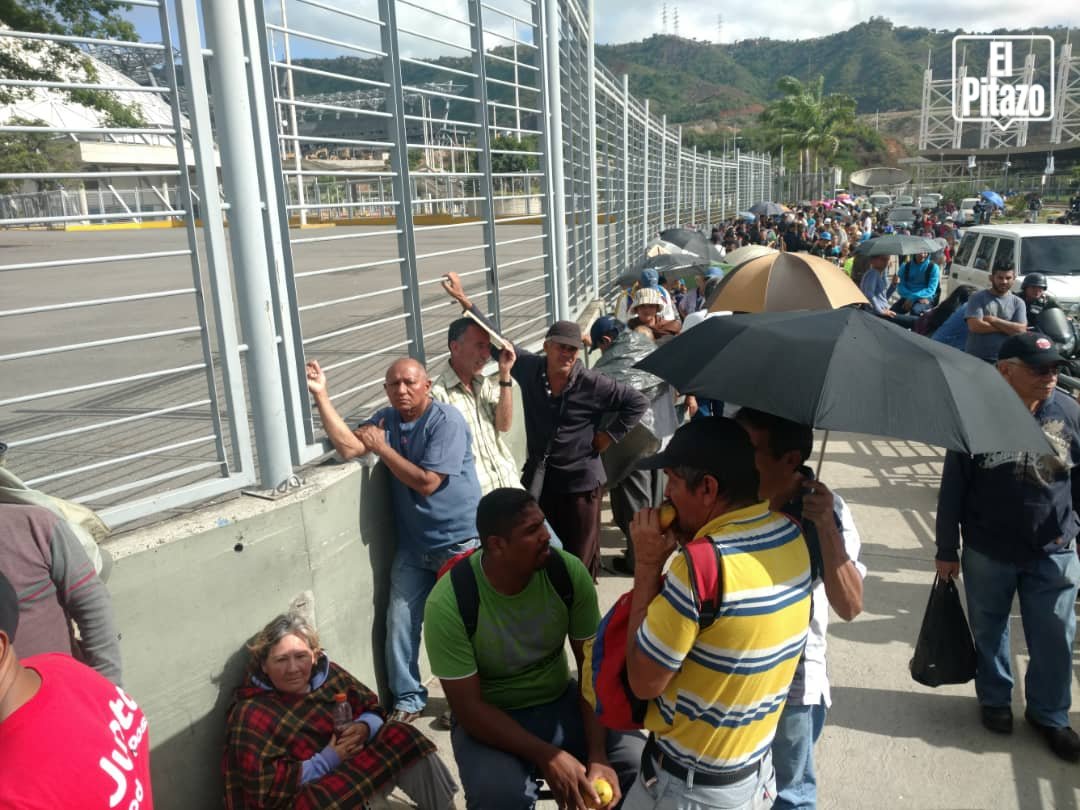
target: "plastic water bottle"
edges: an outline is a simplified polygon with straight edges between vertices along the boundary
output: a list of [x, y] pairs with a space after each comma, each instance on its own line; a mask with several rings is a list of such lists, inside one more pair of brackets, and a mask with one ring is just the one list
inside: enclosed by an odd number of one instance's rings
[[346, 693], [337, 693], [334, 697], [335, 702], [332, 711], [332, 717], [336, 734], [340, 732], [351, 724], [353, 719], [352, 709], [348, 701]]

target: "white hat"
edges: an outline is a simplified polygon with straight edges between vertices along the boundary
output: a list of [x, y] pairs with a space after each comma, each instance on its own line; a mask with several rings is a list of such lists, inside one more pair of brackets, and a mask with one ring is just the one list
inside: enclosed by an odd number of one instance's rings
[[664, 305], [663, 297], [658, 289], [647, 287], [642, 287], [637, 290], [635, 294], [632, 306], [630, 308], [631, 312], [635, 311], [639, 305], [654, 305], [662, 308]]

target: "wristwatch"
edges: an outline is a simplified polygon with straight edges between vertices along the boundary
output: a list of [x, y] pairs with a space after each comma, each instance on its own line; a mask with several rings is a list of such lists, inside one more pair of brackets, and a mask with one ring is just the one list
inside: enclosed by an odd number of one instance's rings
[[513, 383], [512, 380], [508, 381], [504, 381], [500, 380], [498, 383], [500, 387], [508, 388], [512, 387]]

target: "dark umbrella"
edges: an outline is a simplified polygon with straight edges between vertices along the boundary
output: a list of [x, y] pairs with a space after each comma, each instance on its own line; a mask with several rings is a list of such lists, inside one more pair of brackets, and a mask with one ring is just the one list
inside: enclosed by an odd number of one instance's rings
[[693, 276], [699, 272], [703, 274], [710, 264], [696, 255], [659, 254], [651, 257], [647, 256], [637, 262], [628, 270], [618, 277], [616, 283], [621, 286], [628, 286], [638, 281], [643, 270], [648, 268], [656, 270], [658, 274], [673, 275], [678, 277]]
[[858, 244], [855, 250], [857, 254], [868, 256], [889, 255], [905, 256], [920, 253], [934, 253], [939, 249], [937, 245], [932, 239], [912, 235], [895, 233], [881, 236], [867, 240]]
[[660, 233], [660, 239], [675, 245], [685, 250], [693, 253], [708, 261], [721, 261], [722, 257], [716, 249], [709, 243], [704, 234], [698, 231], [685, 228], [671, 228]]
[[922, 442], [968, 453], [1001, 451], [1054, 452], [1036, 422], [995, 368], [978, 358], [920, 336], [858, 309], [846, 308], [836, 310], [764, 313], [710, 318], [660, 347], [637, 365], [685, 393], [738, 403], [820, 428], [874, 434]]
[[750, 207], [749, 211], [757, 215], [764, 215], [770, 217], [779, 216], [785, 213], [785, 208], [779, 204], [769, 201], [762, 201], [756, 203]]

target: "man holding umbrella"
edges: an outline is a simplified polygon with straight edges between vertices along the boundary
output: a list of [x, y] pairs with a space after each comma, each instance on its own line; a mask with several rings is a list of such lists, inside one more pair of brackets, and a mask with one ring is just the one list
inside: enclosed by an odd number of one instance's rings
[[[996, 367], [1040, 425], [1054, 451], [1050, 454], [995, 452], [970, 455], [950, 450], [945, 459], [938, 502], [936, 567], [939, 577], [951, 579], [963, 569], [969, 616], [978, 658], [975, 682], [983, 726], [992, 731], [1008, 735], [1013, 727], [1009, 629], [1011, 607], [1017, 592], [1030, 659], [1025, 682], [1026, 718], [1062, 760], [1080, 761], [1080, 737], [1069, 726], [1072, 674], [1072, 651], [1076, 627], [1074, 610], [1080, 576], [1076, 539], [1080, 523], [1074, 505], [1080, 454], [1080, 404], [1056, 389], [1058, 365], [1063, 361], [1050, 339], [1038, 332], [1011, 336], [1002, 343]], [[963, 555], [957, 554], [963, 535]]]

